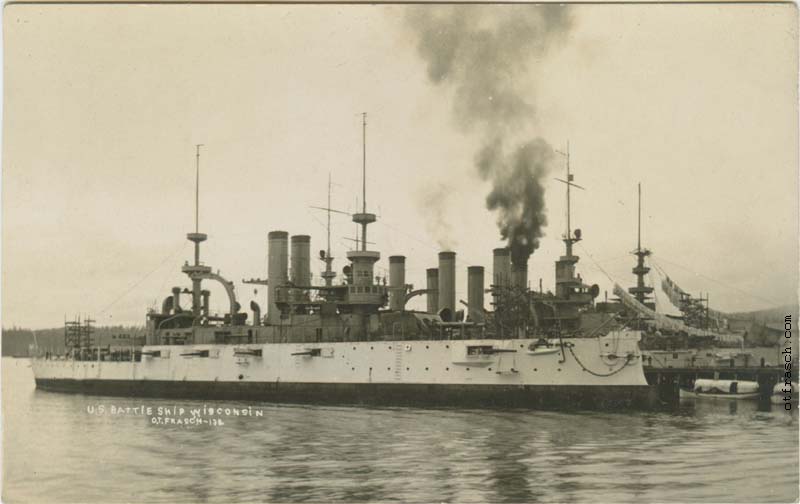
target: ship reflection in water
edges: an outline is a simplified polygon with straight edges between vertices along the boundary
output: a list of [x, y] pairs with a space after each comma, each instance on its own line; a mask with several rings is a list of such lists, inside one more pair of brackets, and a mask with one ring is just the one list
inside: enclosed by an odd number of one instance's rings
[[28, 360], [3, 358], [4, 458], [14, 464], [5, 464], [3, 501], [113, 502], [118, 501], [178, 502], [297, 501], [435, 501], [490, 502], [575, 501], [587, 502], [644, 501], [708, 502], [793, 501], [798, 498], [797, 415], [782, 410], [760, 411], [756, 402], [684, 402], [673, 413], [588, 413], [324, 407], [250, 404], [264, 416], [221, 416], [224, 426], [155, 425], [151, 416], [136, 414], [88, 414], [96, 406], [172, 408], [233, 407], [246, 408], [248, 404], [97, 397], [35, 391]]

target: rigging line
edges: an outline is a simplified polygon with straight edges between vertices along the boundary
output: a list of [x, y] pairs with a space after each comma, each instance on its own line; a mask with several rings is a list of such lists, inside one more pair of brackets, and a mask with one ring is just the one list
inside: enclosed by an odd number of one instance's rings
[[326, 228], [326, 225], [314, 215], [309, 210], [308, 214], [312, 219], [314, 221], [321, 227], [324, 229]]
[[165, 274], [161, 283], [158, 288], [159, 289], [154, 292], [158, 293], [154, 299], [154, 308], [158, 309], [158, 298], [164, 290], [167, 283], [170, 280], [171, 276], [170, 274]]
[[183, 241], [180, 246], [172, 252], [153, 269], [136, 282], [104, 308], [97, 313], [101, 314], [104, 313], [142, 283], [171, 259], [179, 252], [185, 248], [187, 244]]
[[[412, 235], [405, 232], [404, 231], [388, 222], [386, 219], [382, 219], [381, 223], [396, 231], [405, 236], [412, 239], [425, 246], [433, 250], [438, 251], [444, 250], [438, 246], [434, 246], [431, 242], [427, 242]], [[456, 262], [464, 264], [478, 264], [465, 257], [459, 255], [456, 256]]]
[[686, 267], [663, 258], [662, 256], [658, 256], [658, 260], [685, 270], [686, 271], [695, 275], [706, 279], [717, 284], [730, 289], [735, 290], [752, 298], [760, 300], [768, 303], [773, 307], [780, 307], [785, 305], [770, 299], [759, 296], [732, 285], [727, 284], [703, 274], [694, 271]]
[[[323, 228], [327, 228], [325, 224], [323, 222], [313, 215], [313, 213], [309, 212], [309, 214], [313, 220]], [[336, 244], [337, 242], [341, 247], [345, 248], [345, 249], [349, 247], [349, 244], [343, 242], [341, 238], [336, 240]]]
[[610, 257], [602, 259], [597, 259], [596, 262], [599, 263], [608, 263], [621, 260], [624, 259], [630, 258], [630, 254], [625, 254], [618, 256]]
[[[314, 221], [322, 227], [326, 229], [326, 225], [316, 217], [310, 212], [309, 213], [309, 214]], [[348, 248], [348, 244], [344, 243], [341, 239], [337, 239], [336, 242], [339, 245], [344, 248]]]
[[589, 257], [592, 262], [607, 278], [611, 282], [619, 284], [620, 282], [615, 279], [601, 267], [598, 263], [585, 247], [584, 247], [582, 243], [578, 243], [579, 248]]
[[407, 237], [412, 239], [425, 246], [434, 250], [439, 250], [439, 247], [433, 245], [429, 242], [426, 242], [416, 237], [405, 232], [396, 226], [392, 224], [385, 219], [381, 219], [381, 224], [386, 226], [400, 233]]

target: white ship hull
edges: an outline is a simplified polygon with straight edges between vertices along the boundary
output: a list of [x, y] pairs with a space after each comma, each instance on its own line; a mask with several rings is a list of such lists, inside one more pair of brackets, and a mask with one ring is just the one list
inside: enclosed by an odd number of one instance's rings
[[121, 395], [302, 402], [412, 404], [464, 404], [532, 407], [554, 405], [585, 407], [619, 406], [647, 401], [651, 393], [643, 374], [641, 354], [638, 348], [639, 332], [611, 333], [601, 338], [549, 340], [550, 347], [531, 348], [536, 339], [498, 340], [434, 340], [221, 345], [145, 346], [140, 361], [115, 362], [62, 359], [34, 359], [33, 367], [38, 387], [46, 390]]

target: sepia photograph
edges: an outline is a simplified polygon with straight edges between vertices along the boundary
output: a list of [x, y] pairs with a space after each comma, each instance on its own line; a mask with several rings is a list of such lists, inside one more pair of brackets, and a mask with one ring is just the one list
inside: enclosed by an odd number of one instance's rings
[[800, 432], [798, 428], [800, 225], [798, 150], [798, 9], [794, 3], [105, 3], [9, 2], [2, 11], [2, 211], [1, 359], [2, 503], [432, 503], [792, 503], [800, 501]]

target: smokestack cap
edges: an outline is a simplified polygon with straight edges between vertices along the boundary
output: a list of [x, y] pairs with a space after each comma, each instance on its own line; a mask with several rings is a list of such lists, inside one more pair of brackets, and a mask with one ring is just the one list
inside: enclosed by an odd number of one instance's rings
[[468, 273], [483, 273], [484, 271], [484, 267], [482, 266], [469, 266], [467, 269]]
[[288, 232], [284, 231], [272, 231], [268, 233], [268, 238], [271, 239], [278, 239], [282, 238], [284, 239], [288, 238]]
[[428, 268], [426, 271], [427, 276], [438, 276], [438, 268]]
[[510, 255], [510, 251], [508, 248], [504, 247], [502, 248], [495, 248], [493, 251], [494, 256], [506, 256]]
[[405, 256], [399, 255], [389, 256], [389, 262], [392, 263], [404, 263], [405, 261]]
[[444, 259], [455, 258], [456, 254], [455, 252], [451, 251], [443, 251], [438, 253], [438, 255], [440, 259]]
[[294, 243], [309, 243], [310, 241], [310, 236], [308, 235], [295, 235], [291, 237], [291, 241]]

